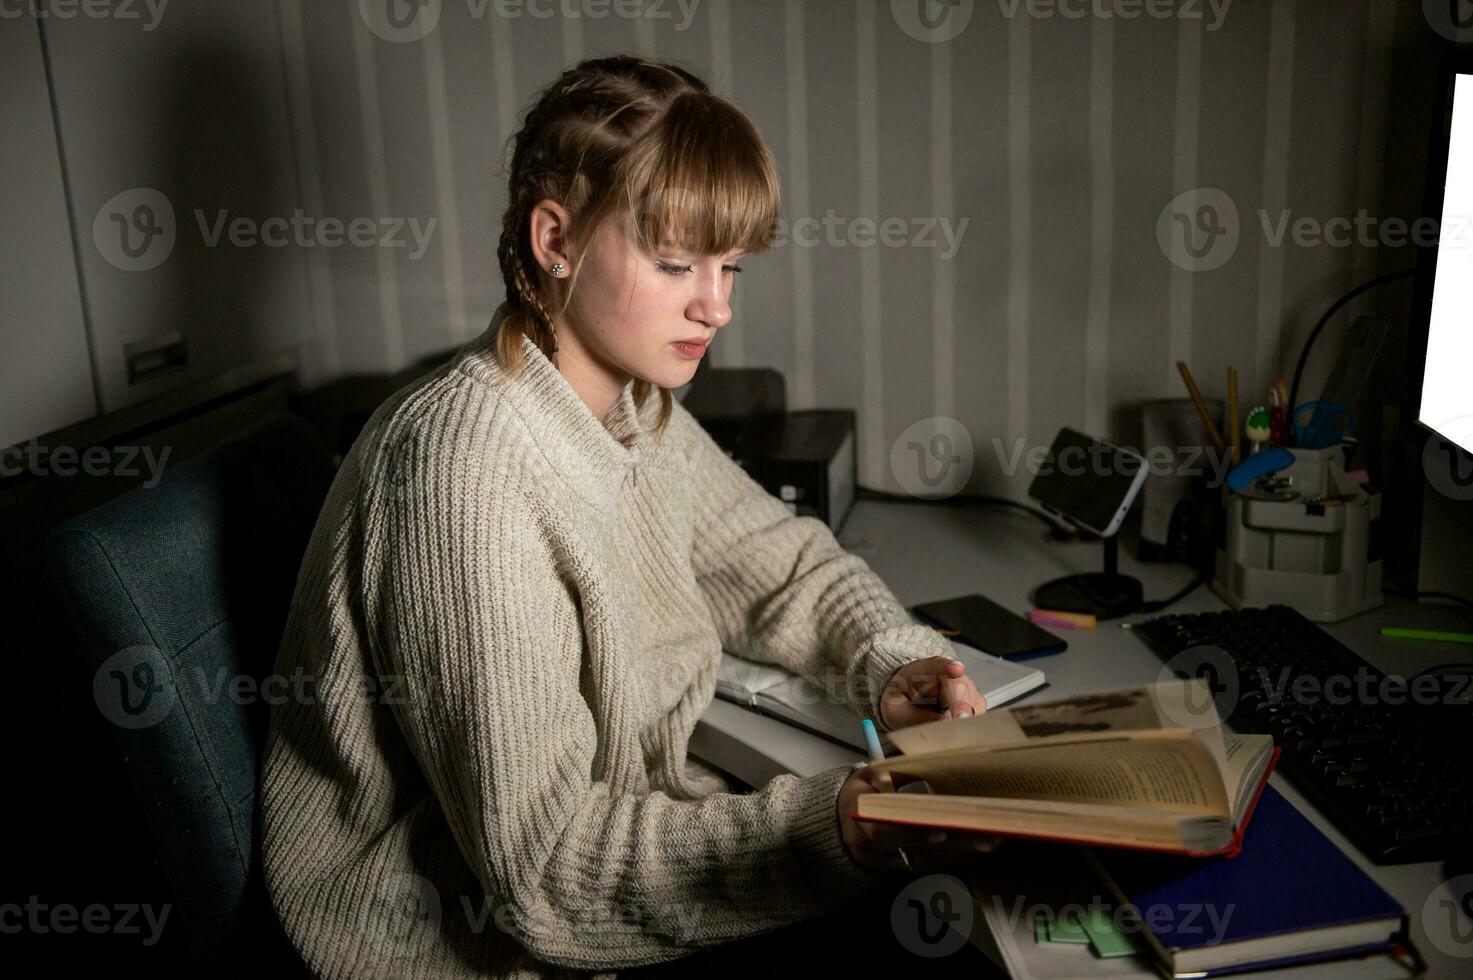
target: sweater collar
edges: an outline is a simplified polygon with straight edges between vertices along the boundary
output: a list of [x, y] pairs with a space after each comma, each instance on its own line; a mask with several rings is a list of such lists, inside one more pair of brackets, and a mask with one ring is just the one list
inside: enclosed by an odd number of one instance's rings
[[557, 368], [525, 333], [520, 338], [523, 352], [522, 367], [514, 375], [505, 372], [495, 354], [495, 337], [510, 308], [503, 302], [497, 309], [487, 330], [464, 350], [463, 364], [471, 374], [491, 383], [520, 416], [547, 467], [596, 507], [607, 509], [615, 504], [625, 479], [637, 479], [637, 467], [659, 399], [647, 398], [643, 413], [634, 406], [633, 380], [626, 384], [604, 420], [600, 421]]

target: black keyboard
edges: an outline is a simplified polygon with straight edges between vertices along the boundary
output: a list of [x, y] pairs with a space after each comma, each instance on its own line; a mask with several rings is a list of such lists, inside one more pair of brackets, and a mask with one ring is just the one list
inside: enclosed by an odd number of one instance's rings
[[1468, 673], [1435, 675], [1415, 681], [1385, 675], [1289, 606], [1272, 606], [1196, 614], [1166, 615], [1131, 625], [1133, 630], [1181, 675], [1202, 676], [1215, 690], [1220, 711], [1237, 731], [1270, 734], [1282, 751], [1278, 769], [1372, 860], [1381, 865], [1465, 857], [1473, 840], [1473, 769], [1469, 742], [1473, 740], [1473, 704], [1469, 703]]

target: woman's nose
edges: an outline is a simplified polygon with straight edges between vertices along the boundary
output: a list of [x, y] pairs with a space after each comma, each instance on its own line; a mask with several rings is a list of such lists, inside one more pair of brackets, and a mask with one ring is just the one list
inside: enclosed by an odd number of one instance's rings
[[693, 301], [692, 319], [705, 323], [714, 328], [722, 327], [730, 321], [732, 313], [724, 291], [718, 283], [715, 291], [702, 290], [701, 294]]

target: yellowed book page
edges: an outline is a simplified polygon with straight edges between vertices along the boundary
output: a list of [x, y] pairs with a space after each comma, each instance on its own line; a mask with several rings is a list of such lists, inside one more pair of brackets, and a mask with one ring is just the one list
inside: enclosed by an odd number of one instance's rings
[[[1237, 811], [1246, 805], [1256, 787], [1256, 782], [1260, 760], [1272, 751], [1272, 739], [1269, 735], [1254, 734], [1224, 733], [1223, 737], [1226, 756], [1224, 775], [1225, 788], [1229, 798], [1233, 803], [1235, 820], [1242, 815]], [[1255, 783], [1251, 788], [1245, 784], [1251, 777]]]
[[1154, 807], [1184, 814], [1228, 816], [1230, 806], [1221, 775], [1209, 753], [1189, 731], [1165, 731], [1103, 741], [1095, 739], [1068, 743], [946, 753], [942, 756], [898, 757], [871, 764], [876, 773], [898, 773], [925, 780], [934, 794], [1065, 801]]
[[1085, 841], [1116, 841], [1174, 847], [1183, 845], [1182, 820], [1218, 819], [1226, 828], [1225, 818], [1198, 818], [1115, 805], [1068, 804], [986, 798], [926, 797], [919, 800], [892, 793], [862, 793], [855, 805], [860, 816], [987, 830], [1027, 833]]
[[907, 756], [980, 747], [1039, 746], [1055, 741], [1073, 743], [1083, 740], [1114, 740], [1123, 734], [1183, 730], [1192, 731], [1212, 758], [1222, 766], [1226, 764], [1220, 724], [1213, 706], [1210, 690], [1200, 678], [1170, 680], [1151, 685], [1103, 691], [983, 713], [970, 718], [952, 719], [914, 726], [889, 733], [890, 740]]

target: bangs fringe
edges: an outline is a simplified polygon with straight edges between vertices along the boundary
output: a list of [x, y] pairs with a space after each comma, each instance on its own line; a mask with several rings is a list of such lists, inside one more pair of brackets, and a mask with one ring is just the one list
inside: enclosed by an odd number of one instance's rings
[[780, 196], [779, 180], [769, 152], [743, 112], [718, 95], [690, 92], [675, 99], [660, 120], [637, 139], [615, 179], [624, 189], [622, 203], [634, 217], [633, 227], [637, 242], [646, 252], [669, 247], [691, 255], [726, 255], [739, 251], [757, 255], [770, 249], [776, 236]]

